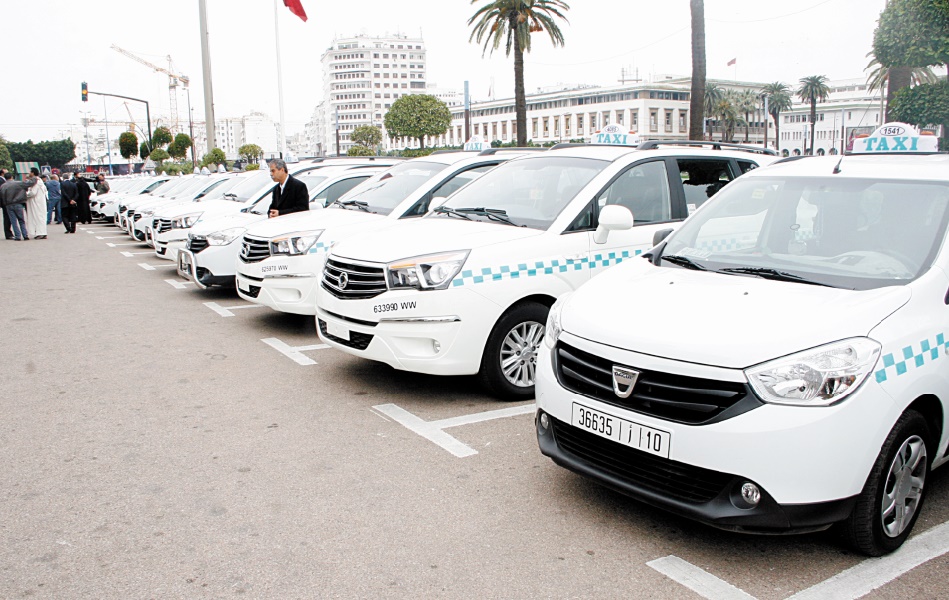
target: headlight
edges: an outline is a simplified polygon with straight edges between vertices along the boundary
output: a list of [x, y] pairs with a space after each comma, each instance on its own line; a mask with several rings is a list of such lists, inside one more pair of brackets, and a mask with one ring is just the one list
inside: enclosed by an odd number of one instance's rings
[[758, 396], [765, 402], [798, 406], [827, 406], [840, 401], [859, 387], [875, 366], [881, 350], [880, 344], [870, 338], [852, 338], [784, 357], [746, 370], [745, 374]]
[[464, 264], [470, 251], [462, 251], [415, 257], [392, 262], [387, 265], [387, 276], [390, 289], [401, 289], [412, 288], [420, 290], [431, 289], [445, 289], [459, 272]]
[[235, 227], [212, 233], [206, 236], [209, 245], [222, 246], [228, 245], [243, 234], [247, 228]]
[[545, 333], [544, 340], [548, 347], [552, 349], [556, 344], [562, 332], [561, 321], [561, 314], [563, 305], [572, 294], [572, 292], [567, 292], [560, 296], [551, 307], [548, 315]]
[[282, 237], [271, 240], [271, 253], [274, 255], [286, 255], [293, 256], [306, 254], [319, 238], [324, 230], [317, 230], [313, 231], [301, 232], [292, 233]]
[[203, 213], [192, 213], [180, 216], [172, 220], [172, 229], [179, 229], [190, 228], [196, 223]]

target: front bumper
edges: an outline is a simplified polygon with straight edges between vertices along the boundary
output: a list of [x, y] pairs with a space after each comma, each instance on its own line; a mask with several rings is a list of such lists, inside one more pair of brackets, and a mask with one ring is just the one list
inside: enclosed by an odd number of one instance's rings
[[262, 261], [248, 263], [236, 258], [232, 259], [237, 271], [236, 276], [238, 294], [246, 300], [267, 306], [281, 312], [313, 316], [316, 312], [317, 293], [325, 260], [325, 253], [315, 253], [301, 256], [272, 256]]
[[213, 286], [233, 286], [235, 281], [234, 275], [224, 274], [216, 274], [203, 265], [199, 257], [203, 258], [203, 254], [216, 247], [210, 247], [197, 254], [185, 248], [178, 249], [176, 260], [177, 266], [176, 271], [179, 276], [195, 283], [201, 290]]
[[184, 249], [187, 243], [187, 233], [181, 233], [185, 230], [174, 230], [166, 232], [158, 233], [152, 229], [152, 238], [155, 250], [156, 257], [177, 262], [177, 254], [179, 250]]
[[[847, 517], [863, 487], [885, 437], [898, 415], [891, 399], [871, 380], [845, 401], [830, 407], [794, 407], [765, 404], [734, 417], [704, 425], [687, 425], [622, 408], [566, 389], [559, 382], [546, 345], [537, 368], [538, 442], [542, 453], [561, 465], [647, 503], [722, 528], [768, 532], [819, 530]], [[648, 427], [670, 432], [669, 457], [655, 456], [572, 425], [574, 404]], [[569, 344], [618, 364], [686, 376], [708, 377], [713, 369], [602, 346], [565, 333]], [[747, 481], [759, 487], [763, 500], [753, 508], [740, 501], [740, 487]], [[700, 483], [705, 495], [695, 496], [681, 492]], [[721, 369], [722, 380], [734, 380], [737, 372]], [[551, 424], [545, 429], [538, 419], [545, 412]]]
[[317, 298], [317, 325], [320, 336], [327, 344], [347, 353], [388, 364], [396, 369], [434, 375], [470, 375], [479, 372], [485, 343], [503, 308], [479, 294], [462, 288], [421, 292], [414, 290], [390, 290], [374, 298], [361, 300], [341, 300], [320, 287]]

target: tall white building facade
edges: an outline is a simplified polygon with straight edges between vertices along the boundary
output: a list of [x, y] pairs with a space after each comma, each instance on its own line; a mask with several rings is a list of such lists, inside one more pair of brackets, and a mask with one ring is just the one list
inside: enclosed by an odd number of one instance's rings
[[278, 139], [278, 125], [267, 115], [258, 111], [251, 111], [251, 113], [237, 118], [223, 118], [215, 120], [215, 139], [217, 146], [224, 152], [227, 159], [232, 160], [239, 158], [238, 149], [244, 144], [255, 144], [261, 147], [265, 157], [279, 156], [280, 146]]
[[[334, 39], [332, 46], [321, 56], [324, 78], [324, 98], [322, 120], [322, 150], [326, 155], [345, 154], [353, 144], [350, 137], [353, 130], [362, 125], [375, 125], [384, 131], [384, 145], [389, 146], [384, 127], [384, 116], [394, 101], [405, 95], [427, 93], [427, 65], [425, 44], [421, 38], [396, 34], [379, 37], [359, 36]], [[337, 148], [336, 127], [338, 123], [339, 139]], [[321, 128], [315, 125], [312, 130], [317, 131]]]

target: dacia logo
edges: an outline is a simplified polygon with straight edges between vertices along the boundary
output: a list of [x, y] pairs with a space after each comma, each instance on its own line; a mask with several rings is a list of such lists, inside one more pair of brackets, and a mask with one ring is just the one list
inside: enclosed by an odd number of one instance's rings
[[612, 369], [613, 392], [620, 398], [628, 398], [632, 393], [638, 379], [640, 372], [630, 368], [621, 366], [614, 365]]

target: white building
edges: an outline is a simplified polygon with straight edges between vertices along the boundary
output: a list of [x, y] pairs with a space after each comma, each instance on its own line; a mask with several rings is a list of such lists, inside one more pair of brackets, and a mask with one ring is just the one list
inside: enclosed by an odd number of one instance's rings
[[227, 159], [232, 160], [239, 158], [238, 149], [245, 144], [255, 144], [261, 147], [265, 156], [279, 156], [280, 146], [278, 139], [278, 127], [270, 117], [259, 111], [251, 111], [251, 113], [238, 118], [231, 118], [215, 119], [215, 139], [217, 146], [224, 152]]
[[[322, 115], [317, 115], [322, 121], [322, 127], [314, 126], [312, 130], [322, 129], [322, 149], [327, 155], [345, 154], [352, 145], [350, 139], [351, 131], [362, 125], [375, 125], [384, 130], [384, 117], [393, 102], [404, 95], [427, 93], [426, 67], [427, 63], [424, 42], [421, 38], [396, 34], [379, 37], [359, 36], [335, 39], [332, 45], [321, 57], [324, 77], [324, 109]], [[337, 150], [336, 131], [337, 122], [339, 127], [339, 147]], [[383, 142], [388, 145], [387, 136]]]
[[243, 120], [240, 118], [220, 118], [215, 120], [215, 137], [216, 146], [224, 152], [226, 157], [231, 160], [238, 159], [237, 150], [243, 143]]
[[[865, 77], [850, 79], [828, 81], [827, 84], [831, 91], [828, 100], [817, 104], [814, 146], [818, 154], [830, 152], [832, 147], [839, 153], [855, 135], [863, 133], [869, 134], [881, 124], [883, 111], [881, 90], [869, 91]], [[791, 110], [780, 116], [780, 149], [794, 153], [803, 153], [806, 147], [810, 148], [810, 105], [803, 103], [795, 96], [795, 102]]]

